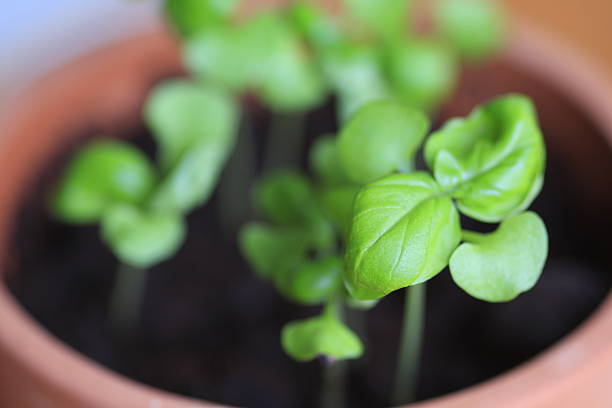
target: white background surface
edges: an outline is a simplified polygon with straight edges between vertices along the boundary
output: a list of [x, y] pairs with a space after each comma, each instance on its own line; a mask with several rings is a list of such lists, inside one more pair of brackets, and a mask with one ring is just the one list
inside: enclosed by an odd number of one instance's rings
[[73, 58], [94, 47], [99, 46], [155, 24], [158, 20], [158, 0], [0, 0], [0, 102], [12, 93], [17, 92], [33, 80], [69, 59]]

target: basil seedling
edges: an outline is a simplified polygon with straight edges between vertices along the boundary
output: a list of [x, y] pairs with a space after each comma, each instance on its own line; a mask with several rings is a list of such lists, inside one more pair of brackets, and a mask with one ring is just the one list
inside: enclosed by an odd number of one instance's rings
[[[358, 299], [378, 299], [396, 290], [407, 287], [405, 322], [394, 395], [395, 404], [402, 403], [412, 399], [418, 351], [411, 343], [418, 342], [422, 325], [423, 284], [438, 274], [449, 264], [452, 277], [459, 286], [474, 297], [493, 302], [508, 301], [533, 287], [541, 274], [547, 254], [547, 234], [543, 221], [533, 212], [524, 212], [541, 190], [545, 163], [545, 149], [535, 110], [530, 100], [520, 95], [506, 95], [477, 108], [465, 119], [452, 119], [429, 137], [424, 148], [425, 159], [433, 174], [422, 171], [385, 175], [379, 174], [378, 179], [364, 186], [356, 196], [346, 253], [345, 282], [351, 295]], [[384, 129], [391, 120], [386, 116], [368, 117], [369, 105], [357, 112], [342, 132], [361, 132], [374, 142], [379, 135], [371, 129]], [[461, 230], [459, 213], [484, 222], [502, 222], [498, 230], [490, 235]], [[366, 119], [367, 127], [353, 127]], [[366, 169], [369, 162], [362, 160]]]
[[178, 251], [186, 236], [185, 214], [206, 201], [233, 146], [237, 119], [235, 103], [230, 95], [217, 88], [200, 85], [187, 80], [170, 80], [153, 89], [145, 107], [145, 118], [160, 148], [157, 169], [144, 154], [126, 142], [115, 140], [94, 141], [77, 153], [68, 166], [53, 196], [51, 209], [58, 218], [73, 224], [100, 223], [102, 237], [121, 262], [116, 286], [111, 299], [111, 318], [115, 329], [124, 334], [134, 326], [142, 290], [144, 270], [170, 258]]

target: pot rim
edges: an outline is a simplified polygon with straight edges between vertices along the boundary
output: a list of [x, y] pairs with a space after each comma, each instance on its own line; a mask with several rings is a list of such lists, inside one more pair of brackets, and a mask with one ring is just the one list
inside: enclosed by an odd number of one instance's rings
[[[562, 401], [558, 395], [571, 395], [572, 390], [581, 389], [586, 382], [592, 382], [605, 374], [612, 375], [612, 343], [603, 334], [612, 332], [612, 295], [608, 295], [595, 312], [575, 330], [537, 357], [501, 375], [460, 391], [412, 405], [413, 408], [541, 407], [556, 406], [553, 401]], [[82, 355], [51, 335], [27, 314], [4, 285], [0, 283], [0, 321], [5, 330], [0, 330], [0, 352], [31, 375], [38, 382], [61, 390], [62, 395], [76, 394], [85, 406], [100, 407], [117, 406], [118, 395], [122, 395], [121, 406], [159, 408], [196, 408], [219, 406], [212, 403], [198, 401], [152, 388], [115, 373]], [[513, 23], [510, 43], [503, 58], [551, 84], [573, 99], [578, 107], [602, 130], [602, 134], [612, 143], [612, 116], [608, 113], [612, 104], [612, 86], [605, 76], [582, 57], [545, 34], [524, 23]], [[18, 146], [18, 130], [35, 101], [56, 96], [60, 87], [70, 83], [69, 77], [79, 69], [93, 69], [118, 47], [128, 48], [144, 42], [161, 41], [161, 49], [175, 47], [165, 32], [157, 28], [148, 34], [131, 37], [93, 52], [66, 65], [31, 85], [20, 95], [13, 98], [0, 114], [0, 133], [5, 136], [0, 143], [0, 155], [11, 143]], [[5, 255], [6, 232], [15, 207], [18, 188], [14, 185], [12, 190], [0, 188], [0, 199], [7, 198], [0, 219], [0, 255]], [[8, 158], [7, 169], [17, 165], [18, 157]], [[169, 60], [178, 63], [176, 53], [165, 50]]]

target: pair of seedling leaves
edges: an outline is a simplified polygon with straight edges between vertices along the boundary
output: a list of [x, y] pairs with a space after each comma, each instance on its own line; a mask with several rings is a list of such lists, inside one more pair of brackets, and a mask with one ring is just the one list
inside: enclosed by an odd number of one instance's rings
[[240, 22], [233, 21], [231, 15], [239, 2], [229, 1], [221, 6], [218, 1], [170, 0], [165, 5], [172, 24], [184, 39], [185, 65], [198, 77], [221, 84], [237, 93], [254, 91], [260, 100], [277, 112], [300, 112], [319, 105], [332, 90], [338, 98], [341, 123], [367, 102], [384, 98], [398, 98], [417, 108], [432, 111], [452, 92], [458, 71], [458, 57], [481, 59], [495, 51], [501, 42], [502, 34], [501, 13], [489, 0], [442, 0], [434, 12], [438, 33], [427, 38], [406, 33], [406, 23], [410, 9], [410, 0], [344, 0], [345, 12], [339, 20], [328, 15], [311, 2], [299, 1], [291, 3], [286, 9], [259, 13]]
[[[273, 280], [281, 292], [291, 299], [306, 304], [327, 303], [326, 311], [319, 317], [291, 323], [283, 331], [282, 339], [285, 350], [297, 360], [307, 360], [321, 354], [337, 359], [358, 357], [362, 351], [361, 342], [328, 309], [340, 299], [377, 300], [396, 290], [425, 282], [448, 266], [455, 282], [470, 295], [489, 302], [505, 302], [532, 288], [540, 276], [547, 254], [547, 233], [542, 220], [534, 213], [524, 211], [541, 190], [545, 163], [545, 148], [532, 102], [520, 95], [507, 95], [475, 109], [468, 117], [452, 119], [427, 138], [423, 154], [430, 171], [413, 171], [415, 154], [422, 144], [429, 129], [429, 121], [425, 115], [400, 102], [380, 101], [363, 106], [342, 128], [337, 139], [321, 139], [311, 151], [311, 164], [318, 177], [317, 187], [313, 188], [304, 177], [294, 171], [272, 174], [255, 189], [255, 201], [262, 214], [273, 224], [252, 223], [242, 230], [241, 245], [246, 257], [261, 276]], [[502, 223], [495, 232], [485, 234], [461, 230], [459, 213], [485, 223]], [[343, 257], [324, 227], [325, 220], [335, 226], [347, 246]]]
[[150, 95], [144, 110], [145, 119], [157, 143], [158, 158], [156, 166], [138, 149], [126, 141], [111, 139], [99, 139], [91, 142], [76, 154], [67, 168], [52, 198], [52, 210], [57, 217], [69, 223], [82, 224], [100, 223], [102, 237], [122, 262], [138, 269], [146, 269], [174, 255], [181, 245], [186, 235], [185, 215], [208, 199], [224, 164], [234, 145], [238, 112], [236, 103], [231, 95], [221, 89], [202, 85], [186, 80], [169, 80], [156, 87]]

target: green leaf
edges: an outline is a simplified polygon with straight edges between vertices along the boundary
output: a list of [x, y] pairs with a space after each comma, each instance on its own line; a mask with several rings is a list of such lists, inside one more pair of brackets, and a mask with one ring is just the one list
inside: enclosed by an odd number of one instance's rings
[[186, 227], [183, 219], [180, 215], [174, 214], [150, 212], [144, 212], [136, 207], [129, 205], [118, 205], [111, 208], [105, 213], [101, 224], [103, 240], [111, 247], [118, 258], [123, 262], [135, 268], [146, 269], [173, 256], [178, 250], [184, 241], [186, 233]]
[[321, 355], [335, 360], [359, 358], [363, 353], [363, 345], [358, 337], [347, 327], [330, 314], [325, 314], [321, 316], [289, 323], [283, 328], [281, 339], [283, 348], [288, 355], [298, 361], [309, 361]]
[[275, 55], [267, 75], [263, 81], [259, 91], [260, 97], [269, 108], [277, 112], [300, 112], [308, 110], [322, 103], [327, 93], [326, 87], [323, 78], [312, 61], [307, 61], [303, 54], [304, 50], [297, 49], [297, 44], [287, 44], [286, 48], [279, 50], [279, 54]]
[[343, 288], [342, 279], [342, 273], [343, 261], [338, 257], [333, 256], [316, 260], [304, 262], [291, 273], [289, 273], [285, 284], [280, 288], [284, 295], [293, 300], [306, 305], [315, 305], [323, 303], [335, 295]]
[[366, 186], [359, 193], [355, 201], [353, 221], [347, 249], [345, 281], [350, 294], [358, 300], [376, 299], [382, 297], [395, 290], [426, 281], [441, 271], [448, 263], [450, 256], [460, 242], [460, 228], [458, 214], [450, 198], [442, 194], [436, 182], [427, 174], [420, 171], [409, 174], [399, 174], [390, 176]]
[[205, 79], [215, 81], [236, 91], [253, 89], [271, 109], [281, 112], [303, 111], [321, 103], [327, 92], [323, 78], [298, 36], [288, 21], [279, 14], [270, 12], [255, 15], [240, 27], [214, 27], [203, 32], [188, 43], [185, 49], [185, 61], [190, 70]]
[[151, 207], [157, 211], [186, 213], [206, 202], [212, 193], [227, 158], [227, 147], [220, 144], [205, 140], [192, 147], [181, 157], [179, 162], [172, 168], [158, 186], [151, 199]]
[[156, 178], [154, 170], [148, 159], [140, 151], [123, 141], [102, 139], [92, 142], [77, 152], [68, 165], [51, 200], [52, 212], [59, 218], [67, 222], [79, 224], [97, 222], [110, 206], [119, 203], [125, 203], [138, 204], [144, 201], [150, 193]]
[[189, 71], [195, 74], [202, 81], [217, 83], [236, 92], [244, 92], [253, 82], [252, 62], [254, 50], [249, 50], [249, 40], [245, 35], [242, 28], [227, 26], [215, 26], [207, 29], [185, 42], [183, 53], [184, 62]]
[[321, 181], [327, 185], [340, 185], [349, 184], [350, 181], [341, 165], [337, 145], [337, 139], [332, 136], [324, 136], [317, 139], [311, 148], [309, 158], [311, 168]]
[[304, 259], [308, 245], [308, 240], [303, 231], [292, 229], [275, 227], [265, 224], [257, 222], [251, 222], [241, 228], [239, 238], [239, 245], [242, 253], [251, 266], [260, 277], [267, 279], [272, 279], [287, 266], [292, 264], [296, 265]]
[[320, 57], [325, 75], [331, 87], [338, 94], [340, 122], [344, 122], [349, 118], [360, 108], [370, 102], [389, 98], [391, 93], [382, 70], [380, 52], [374, 47], [349, 43], [341, 43], [327, 49]]
[[353, 204], [356, 196], [361, 188], [359, 185], [347, 185], [332, 187], [325, 187], [321, 188], [318, 194], [319, 201], [324, 212], [327, 216], [341, 232], [344, 237], [347, 237], [350, 230], [353, 214]]
[[396, 44], [389, 49], [387, 61], [387, 70], [391, 83], [401, 100], [416, 108], [431, 111], [438, 108], [452, 93], [456, 82], [459, 68], [454, 55], [442, 44], [430, 41], [416, 40], [406, 43]]
[[535, 109], [528, 98], [518, 95], [507, 95], [476, 109], [467, 119], [453, 119], [446, 123], [441, 130], [432, 134], [425, 145], [425, 158], [430, 167], [433, 168], [436, 180], [457, 200], [458, 207], [464, 214], [484, 222], [496, 222], [511, 214], [524, 210], [537, 195], [541, 187], [546, 155], [542, 135], [538, 125]]
[[254, 77], [254, 84], [262, 99], [271, 109], [281, 112], [290, 112], [307, 110], [320, 103], [326, 95], [326, 88], [323, 78], [307, 54], [305, 49], [297, 34], [286, 19], [279, 14], [265, 13], [255, 17], [244, 26], [244, 34], [248, 40], [248, 50], [251, 54], [251, 67]]
[[469, 59], [481, 59], [497, 51], [501, 46], [504, 39], [505, 23], [505, 16], [497, 1], [493, 0], [441, 0], [437, 4], [434, 14], [434, 19], [438, 30], [461, 55]]
[[290, 170], [280, 170], [269, 173], [259, 180], [255, 186], [253, 193], [255, 206], [263, 216], [276, 224], [300, 229], [308, 234], [309, 243], [315, 246], [315, 249], [329, 249], [335, 245], [335, 239], [333, 229], [325, 217], [316, 199], [315, 193], [308, 179], [299, 172]]
[[165, 0], [165, 12], [172, 25], [182, 36], [187, 37], [191, 36], [210, 26], [225, 22], [232, 14], [240, 0]]
[[450, 271], [455, 282], [470, 295], [479, 299], [491, 302], [506, 302], [531, 289], [540, 277], [548, 253], [548, 240], [545, 225], [537, 214], [530, 212], [526, 212], [506, 218], [494, 233], [488, 234], [480, 234], [470, 233], [467, 237], [468, 243], [462, 244], [453, 254], [450, 260]]
[[277, 224], [284, 225], [299, 225], [303, 224], [309, 220], [313, 212], [316, 212], [316, 203], [314, 200], [314, 193], [309, 181], [304, 175], [296, 171], [288, 170], [278, 170], [270, 173], [261, 178], [255, 185], [253, 193], [255, 206], [263, 216]]
[[315, 49], [321, 50], [329, 46], [340, 42], [342, 37], [339, 29], [332, 19], [330, 18], [314, 4], [308, 1], [297, 1], [289, 6], [289, 16], [300, 35], [306, 38], [313, 45]]
[[338, 149], [342, 165], [350, 179], [358, 183], [367, 183], [378, 179], [395, 171], [412, 169], [413, 156], [421, 144], [429, 127], [429, 121], [423, 113], [401, 103], [390, 101], [381, 101], [369, 104], [359, 110], [342, 129], [338, 143]]
[[351, 16], [370, 30], [384, 38], [389, 38], [401, 36], [405, 32], [407, 25], [410, 0], [343, 0], [344, 4]]
[[148, 99], [144, 113], [146, 121], [153, 131], [153, 135], [160, 146], [161, 163], [165, 172], [169, 171], [173, 167], [195, 146], [205, 142], [220, 155], [219, 160], [223, 162], [235, 143], [235, 136], [238, 119], [237, 107], [233, 99], [226, 93], [215, 87], [205, 86], [183, 79], [174, 79], [165, 81], [154, 89]]

